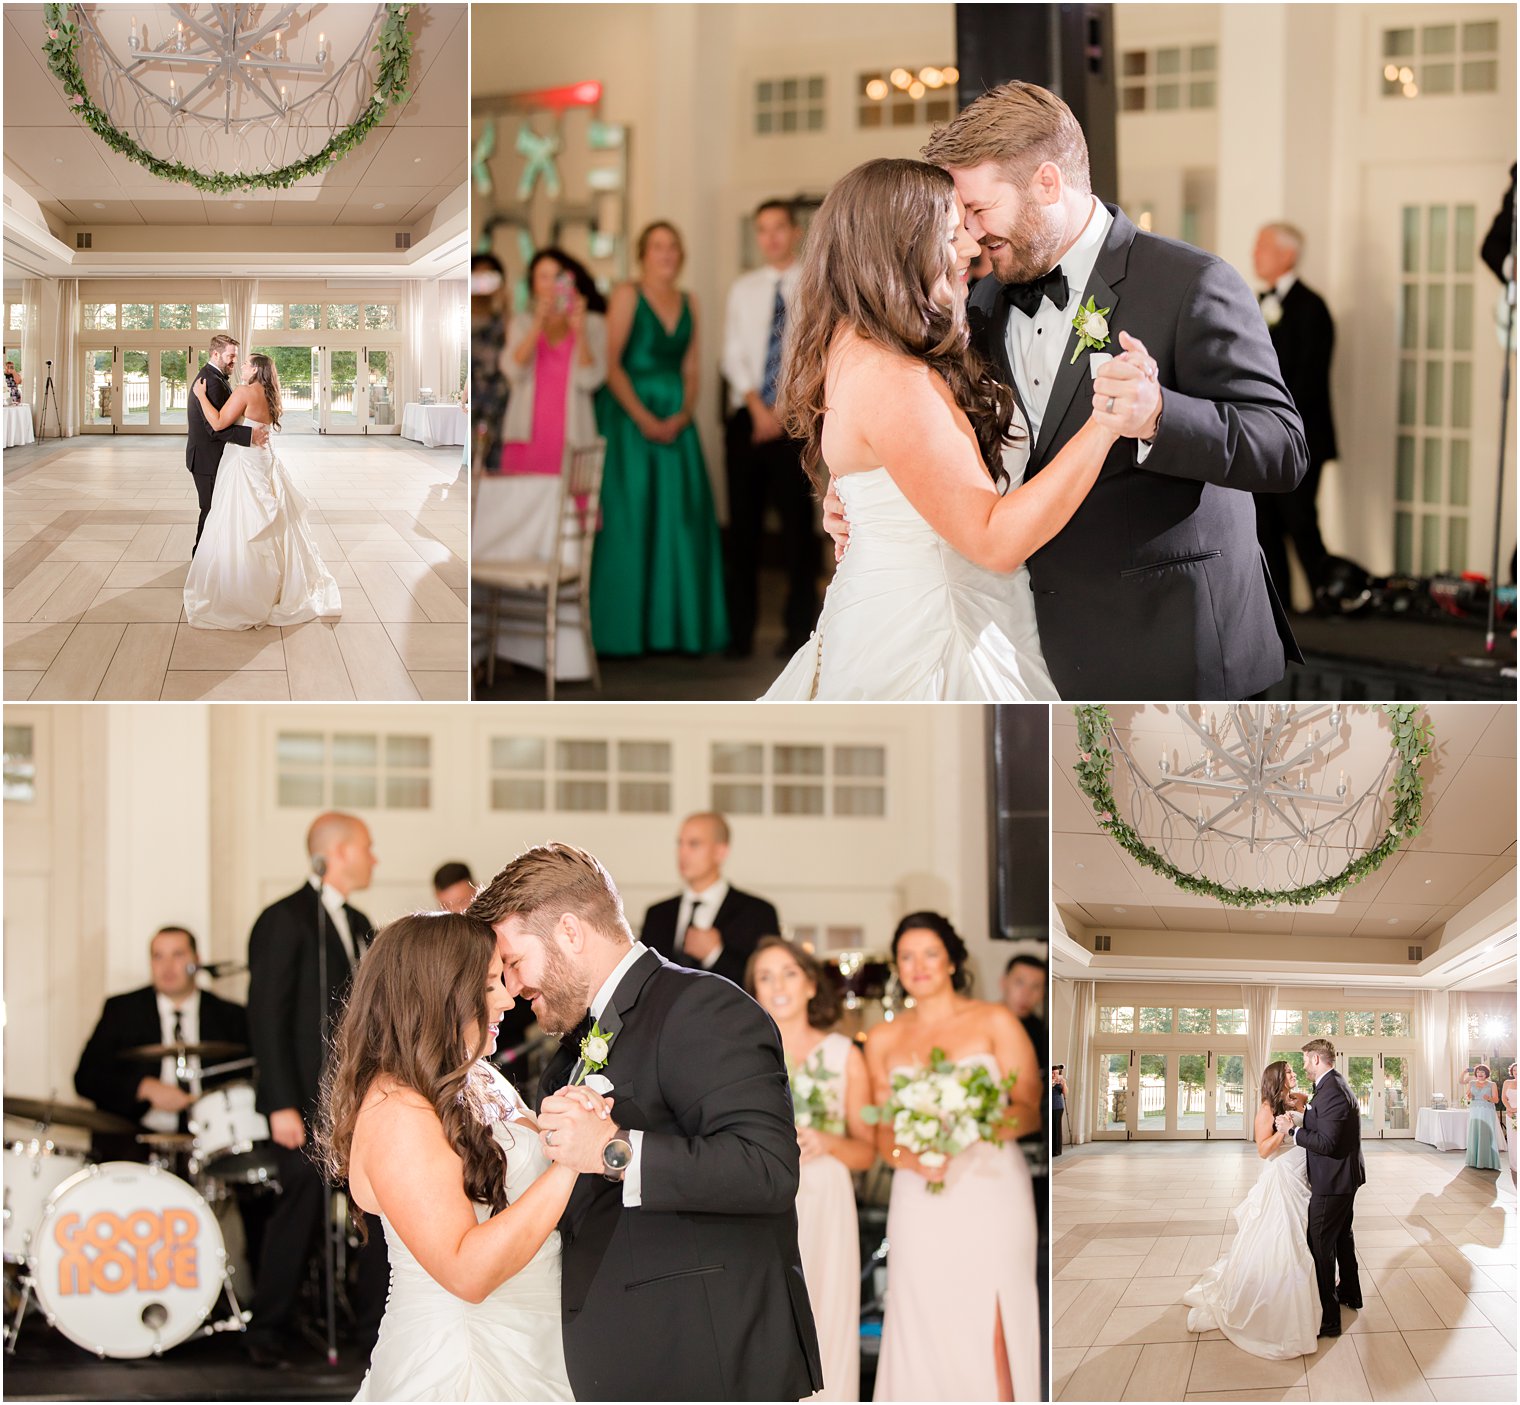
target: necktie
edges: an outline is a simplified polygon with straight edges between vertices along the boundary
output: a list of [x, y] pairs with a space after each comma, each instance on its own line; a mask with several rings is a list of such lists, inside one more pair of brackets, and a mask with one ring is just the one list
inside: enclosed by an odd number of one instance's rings
[[[186, 1065], [176, 1057], [175, 1066], [175, 1080], [178, 1087], [191, 1092], [191, 1086]], [[176, 1009], [174, 1013], [174, 1021], [172, 1033], [172, 1040], [175, 1045], [181, 1045], [185, 1042], [182, 1011]], [[178, 1116], [178, 1131], [183, 1132], [188, 1131], [188, 1111], [181, 1111]]]
[[774, 406], [782, 359], [782, 344], [785, 330], [786, 308], [779, 279], [775, 291], [770, 332], [767, 349], [764, 373], [760, 390], [760, 397], [767, 406]]
[[1032, 318], [1039, 310], [1041, 299], [1048, 298], [1057, 309], [1064, 309], [1069, 299], [1070, 292], [1067, 279], [1058, 265], [1045, 274], [1027, 283], [1005, 284], [1002, 289], [1003, 296], [1008, 303]]

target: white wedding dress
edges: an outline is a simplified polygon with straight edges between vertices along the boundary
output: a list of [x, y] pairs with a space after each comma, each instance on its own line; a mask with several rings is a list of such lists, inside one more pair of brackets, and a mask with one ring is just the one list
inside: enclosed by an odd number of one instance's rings
[[[355, 1401], [573, 1401], [565, 1366], [562, 1340], [560, 1235], [554, 1230], [528, 1264], [477, 1305], [452, 1296], [427, 1274], [382, 1215], [390, 1265], [390, 1291], [370, 1367]], [[467, 1103], [504, 1150], [507, 1200], [513, 1202], [550, 1166], [526, 1107], [510, 1083], [487, 1062], [477, 1063], [467, 1090]], [[489, 1206], [475, 1206], [480, 1221], [489, 1218]]]
[[[829, 585], [816, 629], [763, 697], [765, 701], [875, 701], [880, 700], [1059, 701], [1043, 658], [1027, 568], [1001, 575], [973, 564], [947, 544], [909, 502], [884, 467], [844, 475], [835, 481], [850, 527], [849, 545]], [[1011, 488], [1021, 482], [1028, 451], [1022, 440], [1006, 450], [1003, 467]]]
[[315, 547], [308, 520], [308, 506], [272, 448], [228, 444], [218, 466], [212, 502], [184, 587], [184, 610], [189, 624], [198, 628], [233, 630], [295, 624], [341, 613], [339, 587]]
[[1254, 1186], [1234, 1212], [1237, 1233], [1229, 1249], [1182, 1297], [1189, 1306], [1188, 1331], [1219, 1330], [1240, 1349], [1260, 1357], [1277, 1360], [1315, 1353], [1320, 1310], [1314, 1263], [1306, 1240], [1310, 1192], [1306, 1169], [1306, 1151], [1296, 1146], [1281, 1148], [1266, 1161]]

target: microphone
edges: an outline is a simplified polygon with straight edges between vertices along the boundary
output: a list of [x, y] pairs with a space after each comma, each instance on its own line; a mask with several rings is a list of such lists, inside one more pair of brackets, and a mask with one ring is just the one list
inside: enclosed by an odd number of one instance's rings
[[245, 965], [232, 961], [227, 961], [207, 963], [200, 963], [193, 961], [187, 964], [187, 969], [190, 975], [202, 972], [213, 978], [242, 973], [248, 969]]
[[321, 879], [325, 877], [328, 865], [325, 856], [319, 855], [314, 855], [311, 860], [311, 866], [313, 873]]

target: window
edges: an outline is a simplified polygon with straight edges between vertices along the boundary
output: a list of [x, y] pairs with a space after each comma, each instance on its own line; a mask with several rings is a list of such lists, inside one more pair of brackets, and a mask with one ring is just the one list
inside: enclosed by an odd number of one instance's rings
[[1499, 25], [1496, 20], [1457, 22], [1385, 30], [1383, 35], [1382, 96], [1391, 98], [1412, 99], [1424, 97], [1497, 92], [1498, 84]]
[[321, 306], [317, 304], [290, 304], [288, 311], [288, 327], [294, 330], [309, 330], [319, 328], [321, 319]]
[[1366, 1012], [1348, 1011], [1344, 1018], [1343, 1033], [1348, 1037], [1373, 1037], [1377, 1031], [1374, 1012]]
[[490, 742], [491, 808], [497, 810], [642, 813], [669, 814], [672, 803], [673, 747], [669, 741], [574, 739], [549, 740], [537, 737], [496, 737]]
[[1337, 1032], [1339, 1017], [1339, 1011], [1308, 1011], [1307, 1016], [1307, 1032], [1310, 1037], [1333, 1037]]
[[1139, 1033], [1170, 1033], [1172, 1029], [1172, 1007], [1140, 1007]]
[[[19, 334], [24, 330], [25, 318], [25, 304], [21, 302], [7, 302], [5, 306], [5, 331], [8, 335]], [[114, 327], [114, 319], [115, 309], [113, 305], [110, 310], [112, 317], [112, 324]]]
[[286, 323], [286, 309], [284, 303], [257, 303], [254, 309], [253, 326], [254, 330], [284, 329]]
[[31, 726], [6, 724], [3, 728], [3, 799], [7, 802], [32, 803], [35, 799], [36, 766], [34, 752], [34, 730]]
[[425, 735], [340, 732], [281, 732], [276, 740], [277, 802], [282, 807], [310, 808], [316, 806], [351, 808], [428, 809], [431, 804], [431, 738]]
[[887, 812], [886, 748], [868, 745], [784, 744], [767, 745], [750, 742], [715, 742], [710, 750], [711, 808], [729, 814], [771, 814], [777, 816], [884, 818]]
[[327, 327], [331, 330], [357, 330], [360, 326], [360, 313], [358, 304], [329, 304], [327, 308]]
[[1299, 1010], [1278, 1010], [1274, 1012], [1273, 1035], [1303, 1035], [1303, 1012]]
[[892, 70], [861, 73], [858, 78], [856, 108], [858, 128], [918, 126], [950, 121], [957, 109], [956, 86], [960, 74], [954, 66], [924, 66], [914, 71], [901, 67]]
[[1208, 43], [1162, 46], [1154, 50], [1130, 50], [1122, 54], [1120, 107], [1123, 112], [1207, 110], [1217, 106], [1217, 46]]
[[1246, 1034], [1246, 1014], [1244, 1009], [1218, 1009], [1214, 1011], [1216, 1032], [1223, 1034]]
[[159, 319], [158, 324], [160, 329], [180, 330], [191, 328], [191, 314], [190, 305], [186, 303], [159, 304]]
[[1381, 1016], [1381, 1033], [1384, 1038], [1406, 1038], [1412, 1035], [1412, 1024], [1410, 1012], [1405, 1011], [1384, 1011]]
[[1135, 1007], [1124, 1006], [1120, 1007], [1105, 1006], [1100, 1008], [1099, 1017], [1099, 1033], [1132, 1033], [1134, 1029]]
[[117, 305], [113, 303], [83, 303], [82, 308], [82, 326], [84, 330], [114, 330], [117, 325]]
[[825, 79], [822, 75], [757, 80], [754, 90], [754, 130], [757, 135], [823, 131], [825, 124]]
[[195, 310], [196, 328], [215, 331], [228, 329], [230, 321], [228, 305], [224, 303], [214, 303], [210, 304], [197, 304]]
[[133, 303], [121, 304], [120, 326], [122, 330], [151, 330], [154, 325], [154, 308], [153, 304]]
[[1212, 1032], [1211, 1018], [1212, 1010], [1208, 1008], [1179, 1008], [1177, 1015], [1177, 1032], [1191, 1034]]
[[[366, 305], [364, 309], [364, 326], [366, 330], [376, 330], [393, 329], [396, 325], [396, 309], [394, 305], [384, 304], [380, 305]], [[466, 318], [469, 310], [466, 309]]]
[[1312, 1085], [1312, 1080], [1308, 1077], [1302, 1051], [1295, 1049], [1274, 1051], [1269, 1057], [1269, 1062], [1284, 1061], [1292, 1068], [1297, 1078], [1299, 1086], [1303, 1091], [1308, 1092]]

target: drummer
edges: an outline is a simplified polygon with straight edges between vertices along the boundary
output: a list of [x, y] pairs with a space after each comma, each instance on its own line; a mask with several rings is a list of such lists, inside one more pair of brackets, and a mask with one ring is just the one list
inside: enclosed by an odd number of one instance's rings
[[[204, 1089], [249, 1076], [244, 1070], [201, 1078], [199, 1059], [191, 1058], [179, 1063], [167, 1054], [155, 1065], [124, 1057], [124, 1052], [143, 1045], [195, 1044], [204, 1040], [248, 1045], [248, 1032], [245, 1008], [198, 988], [195, 976], [198, 966], [197, 938], [183, 926], [167, 926], [157, 930], [150, 943], [151, 985], [108, 999], [74, 1074], [77, 1093], [100, 1108], [136, 1123], [145, 1134], [186, 1132], [188, 1107]], [[148, 1161], [149, 1149], [134, 1138], [96, 1133], [93, 1152], [99, 1159]]]

